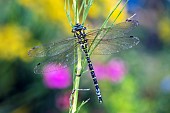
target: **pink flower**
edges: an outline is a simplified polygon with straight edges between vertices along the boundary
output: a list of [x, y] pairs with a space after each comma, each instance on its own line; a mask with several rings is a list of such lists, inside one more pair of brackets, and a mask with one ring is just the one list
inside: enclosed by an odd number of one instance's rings
[[107, 74], [111, 81], [115, 82], [118, 81], [122, 80], [124, 75], [125, 75], [125, 74], [127, 70], [125, 65], [123, 61], [121, 60], [117, 60], [113, 59], [112, 62], [111, 60], [107, 66]]
[[57, 107], [62, 110], [64, 110], [68, 109], [70, 105], [68, 104], [70, 104], [69, 99], [70, 97], [70, 93], [66, 93], [62, 95], [61, 95], [56, 98], [56, 107]]
[[106, 69], [105, 65], [97, 63], [97, 64], [94, 65], [94, 70], [96, 74], [98, 80], [107, 79]]
[[[44, 67], [43, 72], [44, 72], [43, 75], [43, 82], [46, 87], [52, 89], [61, 89], [66, 88], [71, 85], [71, 79], [70, 72], [68, 68], [60, 69], [59, 69], [61, 66], [53, 64], [48, 64], [48, 65]], [[58, 71], [54, 71], [54, 69], [56, 70]]]
[[125, 65], [123, 61], [122, 60], [118, 60], [114, 59], [112, 60], [107, 64], [99, 64], [99, 63], [94, 65], [94, 69], [96, 73], [97, 78], [100, 80], [104, 79], [114, 82], [122, 80], [124, 75], [125, 75], [126, 71], [127, 70]]

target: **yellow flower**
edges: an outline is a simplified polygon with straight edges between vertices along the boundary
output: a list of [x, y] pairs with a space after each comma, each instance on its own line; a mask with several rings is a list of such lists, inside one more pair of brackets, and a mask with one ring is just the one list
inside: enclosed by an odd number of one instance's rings
[[165, 18], [162, 18], [158, 24], [158, 32], [160, 37], [165, 43], [169, 43], [170, 41], [170, 26], [169, 28], [170, 24], [170, 19], [167, 17], [163, 17]]
[[62, 20], [64, 19], [62, 18], [66, 18], [64, 11], [64, 1], [62, 0], [42, 0], [44, 1], [40, 0], [19, 0], [19, 3], [24, 6], [28, 8], [38, 14], [44, 18], [48, 18], [55, 21]]
[[24, 28], [20, 28], [19, 26], [12, 24], [11, 25], [7, 25], [2, 27], [1, 25], [0, 30], [0, 43], [1, 41], [0, 48], [0, 57], [1, 59], [12, 60], [17, 57], [19, 57], [24, 60], [25, 60], [25, 61], [29, 59], [27, 55], [28, 48], [29, 48], [31, 47], [27, 47], [26, 44], [29, 40], [30, 36], [30, 33]]
[[[66, 14], [64, 10], [64, 0], [30, 0], [18, 0], [19, 3], [24, 6], [28, 8], [34, 12], [39, 15], [43, 18], [45, 18], [50, 21], [58, 21], [62, 23], [65, 27], [69, 29], [70, 28], [68, 22], [67, 17], [66, 19]], [[116, 5], [119, 0], [95, 0], [93, 4], [88, 15], [91, 18], [97, 19], [98, 17], [102, 17], [106, 18], [108, 15], [110, 10]], [[127, 17], [127, 13], [126, 8], [119, 17], [116, 22], [116, 23], [120, 22], [125, 21]], [[120, 5], [115, 11], [110, 20], [113, 22], [113, 21], [116, 17], [122, 8], [123, 7], [123, 3], [120, 4]]]
[[[108, 11], [111, 11], [118, 2], [120, 0], [97, 0], [99, 1], [95, 1], [90, 10], [89, 15], [90, 18], [94, 18], [98, 19], [97, 18], [102, 16], [102, 17], [106, 18], [110, 12]], [[110, 19], [111, 22], [113, 22], [113, 21], [117, 16], [123, 7], [124, 4], [122, 2], [114, 12], [111, 18]], [[127, 19], [127, 12], [126, 8], [125, 8], [119, 17], [116, 22], [117, 23], [124, 21]]]
[[53, 21], [59, 23], [65, 27], [69, 29], [71, 29], [68, 22], [65, 11], [64, 10], [64, 0], [18, 0], [19, 3], [29, 9], [33, 12], [38, 15], [43, 19], [47, 20], [48, 21]]

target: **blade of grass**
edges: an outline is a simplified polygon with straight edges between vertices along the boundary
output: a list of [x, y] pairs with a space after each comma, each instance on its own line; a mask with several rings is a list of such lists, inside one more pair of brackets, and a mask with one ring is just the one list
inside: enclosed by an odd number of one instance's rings
[[[115, 6], [112, 11], [111, 11], [106, 19], [100, 28], [101, 30], [103, 28], [107, 25], [108, 21], [114, 12], [118, 7], [122, 1], [123, 0], [120, 0]], [[100, 33], [101, 32], [97, 33], [97, 34], [94, 39], [92, 43], [89, 48], [90, 48], [89, 55], [91, 55], [94, 50], [100, 42], [101, 41], [100, 39], [98, 43], [94, 45], [94, 42], [96, 38], [97, 38]], [[110, 27], [114, 27], [113, 26], [115, 22], [118, 18], [124, 9], [129, 0], [127, 0], [124, 5], [120, 12], [119, 13], [114, 20]], [[83, 64], [83, 71], [84, 69], [87, 64], [86, 60], [84, 57]], [[105, 34], [104, 33], [103, 38], [107, 33], [106, 31]], [[94, 46], [93, 48], [91, 47]]]
[[78, 23], [79, 23], [79, 17], [78, 4], [78, 0], [73, 0], [73, 6], [74, 16], [74, 20], [75, 24]]
[[115, 19], [111, 25], [112, 28], [114, 25], [114, 24], [120, 15], [123, 11], [125, 7], [129, 1], [130, 0], [126, 0], [126, 1], [123, 7]]
[[80, 16], [84, 5], [86, 2], [86, 0], [83, 0], [80, 7], [79, 12], [79, 14]]
[[115, 6], [113, 9], [112, 11], [111, 9], [111, 11], [105, 20], [101, 27], [102, 28], [106, 26], [108, 22], [108, 21], [114, 12], [118, 7], [122, 1], [123, 0], [120, 0]]
[[[119, 1], [111, 11], [108, 16], [105, 20], [101, 27], [100, 28], [100, 29], [104, 28], [107, 24], [110, 18], [114, 12], [118, 7], [122, 1], [123, 0], [119, 0]], [[90, 49], [92, 44], [93, 46], [93, 44], [95, 40], [98, 36], [100, 33], [100, 31], [95, 37], [92, 43], [90, 46]], [[95, 48], [94, 47], [94, 49], [95, 49]], [[91, 53], [90, 52], [90, 54], [91, 54]]]
[[90, 9], [93, 3], [93, 0], [88, 0], [88, 4], [86, 5], [85, 3], [84, 8], [84, 10], [83, 15], [82, 22], [83, 26], [86, 19]]
[[80, 106], [78, 108], [76, 113], [78, 113], [83, 105], [85, 105], [90, 99], [91, 98], [87, 99], [87, 100], [82, 102]]
[[[121, 10], [118, 15], [116, 17], [111, 25], [110, 28], [112, 28], [114, 26], [114, 24], [120, 15], [122, 13], [129, 0], [126, 1], [122, 9]], [[94, 45], [94, 47], [91, 49], [91, 51], [90, 51], [90, 56], [96, 47], [97, 47], [97, 45], [99, 44], [101, 40], [100, 40]], [[105, 25], [102, 25], [103, 28], [108, 22], [109, 19], [106, 19], [107, 23], [104, 22]], [[106, 36], [105, 36], [107, 33], [109, 29], [104, 34], [101, 39]], [[108, 18], [110, 18], [112, 16], [109, 14]], [[92, 45], [96, 38], [97, 38], [97, 35], [92, 43]], [[113, 14], [113, 12], [111, 11], [111, 14]], [[117, 4], [118, 6], [120, 3]], [[119, 1], [122, 1], [122, 0]], [[115, 12], [115, 9], [114, 9]], [[117, 7], [117, 6], [116, 6]], [[97, 34], [98, 35], [98, 34]]]
[[[73, 26], [70, 12], [70, 1], [69, 0], [65, 0], [65, 4], [64, 9], [69, 23], [72, 28]], [[67, 8], [68, 6], [68, 10]]]

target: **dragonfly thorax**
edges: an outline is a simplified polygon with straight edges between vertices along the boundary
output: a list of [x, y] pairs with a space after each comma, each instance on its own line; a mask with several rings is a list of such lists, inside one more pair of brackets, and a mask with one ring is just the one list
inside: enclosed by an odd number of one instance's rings
[[72, 34], [73, 32], [75, 37], [80, 39], [85, 37], [87, 35], [85, 33], [86, 27], [85, 27], [81, 24], [77, 23], [72, 29]]
[[79, 31], [86, 30], [86, 26], [85, 28], [82, 24], [77, 23], [73, 28], [72, 31], [73, 33]]

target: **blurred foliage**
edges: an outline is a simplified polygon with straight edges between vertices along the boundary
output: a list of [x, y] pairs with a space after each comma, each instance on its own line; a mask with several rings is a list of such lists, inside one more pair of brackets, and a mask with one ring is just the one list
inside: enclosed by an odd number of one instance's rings
[[[105, 80], [100, 80], [99, 82], [103, 96], [104, 104], [98, 104], [91, 78], [86, 76], [86, 74], [82, 75], [81, 84], [81, 88], [90, 88], [91, 91], [80, 92], [80, 101], [90, 98], [92, 99], [81, 109], [81, 113], [170, 113], [170, 85], [168, 81], [170, 76], [170, 21], [170, 13], [169, 15], [170, 7], [170, 0], [163, 0], [155, 2], [155, 0], [130, 0], [126, 8], [120, 17], [117, 22], [123, 21], [130, 15], [136, 13], [137, 15], [135, 19], [139, 20], [141, 25], [133, 34], [139, 37], [141, 41], [140, 44], [132, 49], [106, 57], [107, 56], [94, 56], [94, 64], [96, 62], [105, 63], [110, 61], [113, 57], [118, 58], [124, 61], [128, 71], [123, 80], [116, 82], [112, 82]], [[43, 77], [34, 74], [33, 69], [38, 60], [33, 60], [27, 56], [27, 52], [31, 47], [45, 43], [63, 39], [65, 37], [72, 36], [71, 32], [64, 10], [64, 0], [1, 0], [0, 3], [0, 77], [0, 113], [64, 113], [69, 111], [64, 107], [59, 107], [56, 101], [63, 95], [70, 93], [71, 88], [63, 89], [49, 89], [43, 85]], [[95, 0], [91, 10], [86, 24], [92, 25], [96, 27], [100, 26], [107, 15], [117, 1], [118, 0]], [[122, 3], [113, 16], [111, 20], [113, 20], [122, 6]], [[60, 106], [64, 106], [65, 104], [61, 102]], [[100, 62], [96, 60], [101, 59]]]

